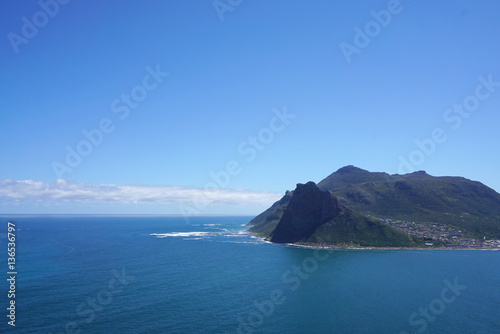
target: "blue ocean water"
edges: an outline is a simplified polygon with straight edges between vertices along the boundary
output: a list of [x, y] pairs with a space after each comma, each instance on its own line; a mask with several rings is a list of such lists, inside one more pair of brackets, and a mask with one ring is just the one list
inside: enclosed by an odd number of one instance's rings
[[[1, 316], [0, 332], [29, 333], [397, 333], [500, 333], [500, 252], [455, 250], [320, 250], [270, 244], [244, 233], [249, 217], [196, 217], [185, 221], [182, 217], [94, 216], [0, 216], [0, 261], [4, 277], [0, 292]], [[7, 221], [16, 223], [16, 327], [8, 326], [7, 250]]]

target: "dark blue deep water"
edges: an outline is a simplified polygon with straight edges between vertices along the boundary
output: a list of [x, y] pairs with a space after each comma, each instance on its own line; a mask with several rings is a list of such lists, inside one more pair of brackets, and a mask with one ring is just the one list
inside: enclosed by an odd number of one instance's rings
[[[191, 217], [188, 223], [182, 218], [162, 217], [24, 216], [10, 217], [0, 216], [0, 261], [2, 269], [0, 332], [29, 333], [385, 333], [500, 333], [500, 252], [493, 251], [409, 250], [317, 250], [269, 244], [243, 233], [250, 217]], [[7, 221], [16, 223], [16, 327], [8, 326], [7, 241]]]

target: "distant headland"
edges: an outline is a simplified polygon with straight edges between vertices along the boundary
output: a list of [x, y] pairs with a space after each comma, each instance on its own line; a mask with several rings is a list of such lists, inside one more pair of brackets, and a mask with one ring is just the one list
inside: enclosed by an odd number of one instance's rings
[[401, 175], [367, 171], [353, 166], [346, 166], [333, 173], [317, 184], [313, 182], [298, 184], [295, 190], [286, 192], [282, 198], [248, 223], [251, 233], [275, 243], [284, 243], [304, 246], [354, 248], [443, 248], [500, 249], [500, 195], [492, 189], [479, 182], [460, 177], [434, 177], [422, 171]]

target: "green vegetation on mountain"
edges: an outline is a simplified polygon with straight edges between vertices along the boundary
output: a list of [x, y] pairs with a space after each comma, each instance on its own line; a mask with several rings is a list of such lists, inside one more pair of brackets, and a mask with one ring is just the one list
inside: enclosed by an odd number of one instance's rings
[[307, 241], [309, 243], [327, 245], [338, 245], [372, 247], [424, 247], [425, 240], [412, 237], [389, 226], [382, 223], [365, 217], [347, 208], [343, 213], [320, 227], [315, 232]]
[[391, 175], [384, 173], [372, 173], [352, 166], [348, 166], [340, 169], [323, 180], [317, 185], [320, 189], [333, 191], [343, 204], [360, 213], [381, 218], [387, 218], [428, 223], [440, 223], [455, 226], [467, 230], [479, 238], [500, 238], [500, 195], [490, 188], [477, 181], [472, 181], [462, 177], [433, 177], [422, 171], [401, 175]]

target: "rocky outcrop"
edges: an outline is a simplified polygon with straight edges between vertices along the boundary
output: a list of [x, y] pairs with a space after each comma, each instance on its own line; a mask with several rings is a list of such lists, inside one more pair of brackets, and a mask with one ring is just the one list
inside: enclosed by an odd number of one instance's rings
[[345, 207], [342, 205], [331, 191], [321, 191], [314, 182], [309, 182], [305, 184], [298, 184], [283, 214], [271, 236], [271, 242], [286, 243], [304, 241], [310, 238], [319, 227], [328, 222], [340, 214]]

